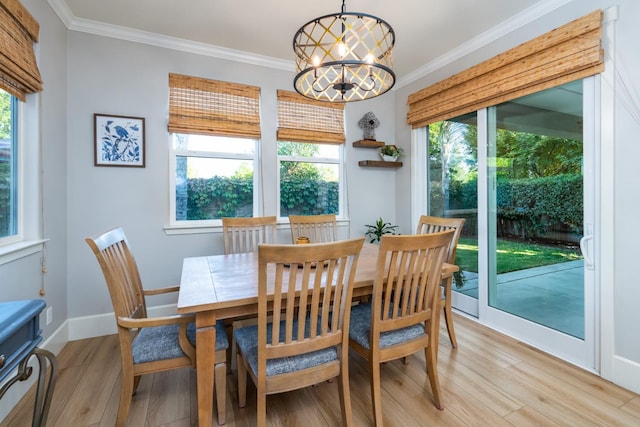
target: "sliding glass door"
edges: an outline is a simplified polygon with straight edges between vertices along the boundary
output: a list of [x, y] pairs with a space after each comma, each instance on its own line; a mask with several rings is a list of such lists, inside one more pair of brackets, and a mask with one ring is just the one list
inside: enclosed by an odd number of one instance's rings
[[465, 222], [456, 252], [456, 262], [461, 271], [454, 276], [452, 301], [457, 309], [473, 316], [477, 317], [478, 313], [478, 160], [478, 138], [477, 116], [476, 112], [433, 124], [429, 128], [429, 216], [464, 218]]
[[470, 114], [434, 124], [429, 126], [429, 211], [431, 215], [464, 217], [466, 221], [457, 251], [457, 262], [462, 272], [455, 282], [453, 304], [458, 310], [478, 318], [482, 322], [551, 353], [590, 369], [595, 368], [595, 268], [593, 264], [595, 219], [594, 115], [593, 108], [595, 93], [593, 78], [553, 88]]

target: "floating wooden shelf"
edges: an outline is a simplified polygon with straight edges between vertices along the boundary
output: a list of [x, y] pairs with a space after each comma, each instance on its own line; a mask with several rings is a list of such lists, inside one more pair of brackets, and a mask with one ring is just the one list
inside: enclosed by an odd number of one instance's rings
[[398, 161], [394, 162], [379, 161], [373, 160], [362, 160], [364, 161], [359, 161], [359, 166], [370, 167], [394, 168], [397, 168], [402, 167], [403, 163]]
[[373, 140], [360, 140], [352, 143], [353, 147], [364, 148], [379, 148], [385, 145], [385, 142]]

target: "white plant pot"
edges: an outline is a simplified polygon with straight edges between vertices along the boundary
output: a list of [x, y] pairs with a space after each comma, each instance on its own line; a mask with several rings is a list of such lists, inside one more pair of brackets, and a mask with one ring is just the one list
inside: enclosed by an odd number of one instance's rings
[[388, 155], [380, 154], [383, 160], [387, 162], [396, 162], [398, 158], [397, 156], [392, 156]]

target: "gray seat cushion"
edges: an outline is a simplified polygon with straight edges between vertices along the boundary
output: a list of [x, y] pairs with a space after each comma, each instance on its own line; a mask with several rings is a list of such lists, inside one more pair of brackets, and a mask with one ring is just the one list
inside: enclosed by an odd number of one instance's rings
[[[178, 342], [179, 330], [179, 324], [144, 328], [142, 328], [132, 343], [133, 360], [135, 364], [176, 358], [184, 356]], [[218, 321], [216, 325], [216, 351], [224, 350], [228, 348], [229, 344], [226, 332], [222, 321]], [[187, 326], [187, 337], [194, 346], [196, 341], [195, 324], [190, 322]]]
[[[371, 313], [371, 303], [362, 303], [352, 307], [351, 311], [350, 328], [349, 334], [350, 339], [366, 349], [370, 349]], [[425, 334], [424, 326], [420, 324], [396, 330], [381, 333], [380, 340], [380, 348], [385, 348], [415, 339]]]
[[[338, 359], [337, 349], [334, 347], [329, 348], [303, 354], [275, 359], [271, 359], [267, 361], [266, 374], [269, 376], [293, 372], [321, 365]], [[245, 357], [251, 370], [257, 374], [258, 342], [258, 325], [253, 325], [238, 329], [234, 333], [235, 341]], [[270, 326], [267, 335], [267, 341], [270, 342], [272, 336]], [[284, 324], [281, 323], [281, 331], [280, 336], [284, 337]], [[307, 330], [305, 336], [309, 335]]]

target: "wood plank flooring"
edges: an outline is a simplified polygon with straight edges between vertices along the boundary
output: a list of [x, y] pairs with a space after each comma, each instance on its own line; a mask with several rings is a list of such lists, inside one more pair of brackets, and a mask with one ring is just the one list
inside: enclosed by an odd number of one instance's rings
[[[429, 383], [426, 377], [423, 353], [412, 356], [408, 366], [397, 361], [384, 364], [382, 371], [382, 391], [385, 426], [580, 426], [640, 426], [640, 396], [460, 316], [454, 319], [460, 349], [452, 351], [445, 330], [441, 330], [440, 341], [439, 372], [446, 410], [440, 411], [434, 407]], [[113, 335], [68, 343], [59, 356], [60, 373], [47, 425], [55, 427], [88, 427], [113, 426], [118, 403], [120, 368], [117, 336]], [[196, 379], [194, 370], [186, 368], [175, 371], [149, 375], [142, 378], [129, 415], [129, 426], [176, 427], [197, 425]], [[301, 390], [268, 397], [268, 426], [338, 426], [341, 422], [336, 382], [321, 384]], [[353, 353], [350, 362], [350, 380], [355, 426], [373, 426], [367, 363]], [[227, 376], [228, 385], [226, 425], [230, 427], [255, 425], [255, 389], [250, 384], [247, 407], [238, 409], [235, 372]], [[0, 427], [30, 427], [34, 389], [8, 415]]]

